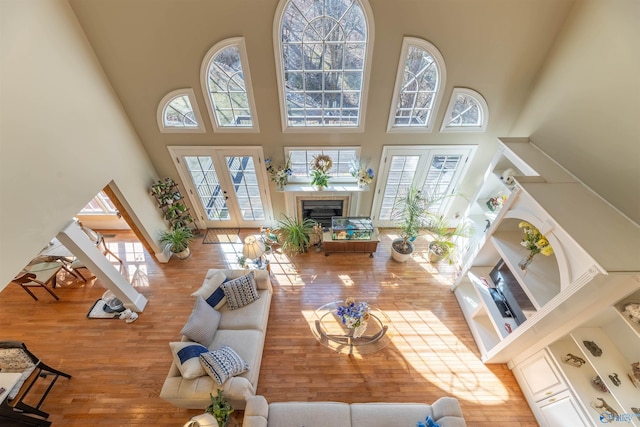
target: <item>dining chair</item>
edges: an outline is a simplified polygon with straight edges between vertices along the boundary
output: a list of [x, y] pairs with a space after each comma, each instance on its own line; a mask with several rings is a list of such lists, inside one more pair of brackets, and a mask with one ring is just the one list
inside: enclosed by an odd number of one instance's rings
[[[26, 344], [20, 341], [0, 341], [0, 363], [3, 367], [2, 371], [8, 373], [18, 373], [23, 375], [15, 386], [10, 390], [8, 396], [0, 404], [0, 416], [23, 422], [25, 424], [46, 427], [50, 426], [51, 422], [47, 420], [49, 414], [41, 409], [43, 403], [60, 376], [71, 380], [71, 375], [56, 369], [46, 364], [26, 348]], [[42, 386], [33, 387], [39, 380], [43, 380]], [[30, 403], [39, 397], [36, 405]], [[50, 377], [47, 381], [43, 379]], [[1, 421], [0, 425], [4, 425]]]
[[47, 270], [28, 272], [30, 271], [23, 271], [10, 282], [14, 283], [23, 288], [34, 300], [38, 301], [38, 299], [34, 293], [29, 289], [32, 287], [42, 287], [57, 300], [60, 298], [47, 286], [48, 283], [52, 283], [52, 287], [55, 287], [55, 278], [59, 270], [63, 268], [59, 262], [59, 267]]

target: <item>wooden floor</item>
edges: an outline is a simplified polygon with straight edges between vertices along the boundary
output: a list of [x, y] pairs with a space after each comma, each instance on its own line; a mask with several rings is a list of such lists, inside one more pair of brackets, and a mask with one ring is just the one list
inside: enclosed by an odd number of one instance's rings
[[[272, 280], [274, 291], [258, 389], [270, 402], [292, 400], [312, 401], [325, 400], [352, 402], [382, 401], [399, 402], [432, 402], [441, 396], [453, 396], [459, 399], [469, 426], [537, 426], [536, 422], [510, 370], [504, 365], [485, 365], [480, 362], [477, 348], [450, 287], [452, 272], [437, 270], [423, 258], [424, 242], [420, 242], [415, 258], [401, 265], [390, 260], [389, 247], [394, 230], [386, 230], [374, 259], [365, 254], [332, 254], [328, 257], [314, 249], [291, 260], [279, 255], [272, 259]], [[105, 289], [94, 281], [86, 285], [59, 274], [58, 302], [42, 290], [34, 289], [40, 300], [35, 301], [16, 285], [10, 285], [0, 292], [0, 338], [25, 341], [30, 350], [47, 363], [73, 375], [72, 380], [60, 379], [43, 406], [55, 426], [181, 426], [192, 416], [203, 411], [179, 409], [161, 400], [158, 396], [171, 362], [168, 342], [180, 340], [179, 332], [193, 307], [191, 292], [199, 287], [208, 268], [227, 268], [235, 263], [238, 245], [194, 243], [191, 258], [184, 261], [173, 259], [167, 264], [159, 264], [143, 248], [132, 233], [105, 231], [110, 248], [123, 259], [128, 277], [139, 292], [146, 296], [149, 304], [136, 322], [128, 324], [121, 320], [86, 319], [86, 314]], [[393, 321], [393, 338], [391, 344], [375, 354], [354, 357], [335, 353], [319, 344], [311, 332], [308, 321], [312, 311], [322, 304], [350, 296], [356, 297], [382, 308]], [[252, 230], [241, 230], [242, 237]]]

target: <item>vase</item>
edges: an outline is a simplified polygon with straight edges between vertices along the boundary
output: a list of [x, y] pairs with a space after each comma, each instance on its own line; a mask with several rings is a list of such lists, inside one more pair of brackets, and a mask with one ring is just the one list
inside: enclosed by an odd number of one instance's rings
[[525, 272], [527, 268], [529, 264], [530, 265], [533, 260], [534, 255], [532, 255], [530, 254], [522, 259], [518, 264], [519, 268]]
[[277, 191], [284, 191], [285, 181], [277, 181], [276, 184]]
[[316, 190], [317, 191], [323, 191], [325, 187], [321, 185], [316, 185], [314, 186]]

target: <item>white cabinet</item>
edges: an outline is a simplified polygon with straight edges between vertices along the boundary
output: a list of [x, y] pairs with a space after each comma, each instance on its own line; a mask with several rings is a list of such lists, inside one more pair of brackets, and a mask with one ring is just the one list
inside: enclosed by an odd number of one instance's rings
[[[485, 363], [509, 363], [540, 423], [544, 425], [599, 425], [603, 401], [620, 415], [640, 411], [640, 381], [635, 384], [630, 378], [631, 363], [640, 362], [640, 326], [621, 314], [626, 302], [640, 302], [640, 228], [526, 140], [503, 140], [487, 172], [485, 181], [470, 202], [466, 219], [474, 223], [478, 233], [463, 259], [462, 272], [452, 287]], [[524, 221], [530, 223], [550, 242], [553, 252], [549, 257], [538, 253], [524, 270], [517, 263], [530, 252], [520, 244], [525, 236], [519, 224]], [[508, 197], [501, 208], [490, 213], [483, 207], [485, 198], [504, 193]], [[602, 356], [591, 354], [584, 341], [592, 341], [602, 348]], [[582, 366], [576, 367], [564, 362], [569, 353], [584, 360]], [[514, 176], [514, 186], [505, 185], [500, 177], [507, 168]], [[608, 389], [606, 393], [595, 388], [592, 381], [599, 376]], [[640, 416], [628, 416], [630, 424], [640, 427]], [[487, 218], [491, 224], [485, 229]]]
[[536, 402], [558, 393], [567, 389], [566, 381], [555, 367], [550, 355], [544, 350], [517, 366], [523, 380], [521, 386], [526, 388], [532, 399]]
[[570, 391], [567, 390], [552, 397], [546, 399], [538, 403], [539, 412], [547, 426], [552, 427], [567, 427], [594, 426], [586, 417], [578, 402]]
[[514, 373], [520, 384], [524, 393], [539, 421], [542, 426], [555, 427], [564, 426], [569, 427], [592, 426], [586, 411], [571, 389], [568, 382], [556, 366], [552, 356], [548, 353], [547, 349], [543, 349], [514, 368]]

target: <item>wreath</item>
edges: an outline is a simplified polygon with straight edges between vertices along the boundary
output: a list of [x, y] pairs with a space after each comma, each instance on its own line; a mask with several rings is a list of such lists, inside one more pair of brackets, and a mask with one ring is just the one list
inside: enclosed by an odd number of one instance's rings
[[319, 171], [326, 174], [331, 170], [332, 166], [332, 159], [327, 155], [315, 155], [311, 163], [311, 169]]

